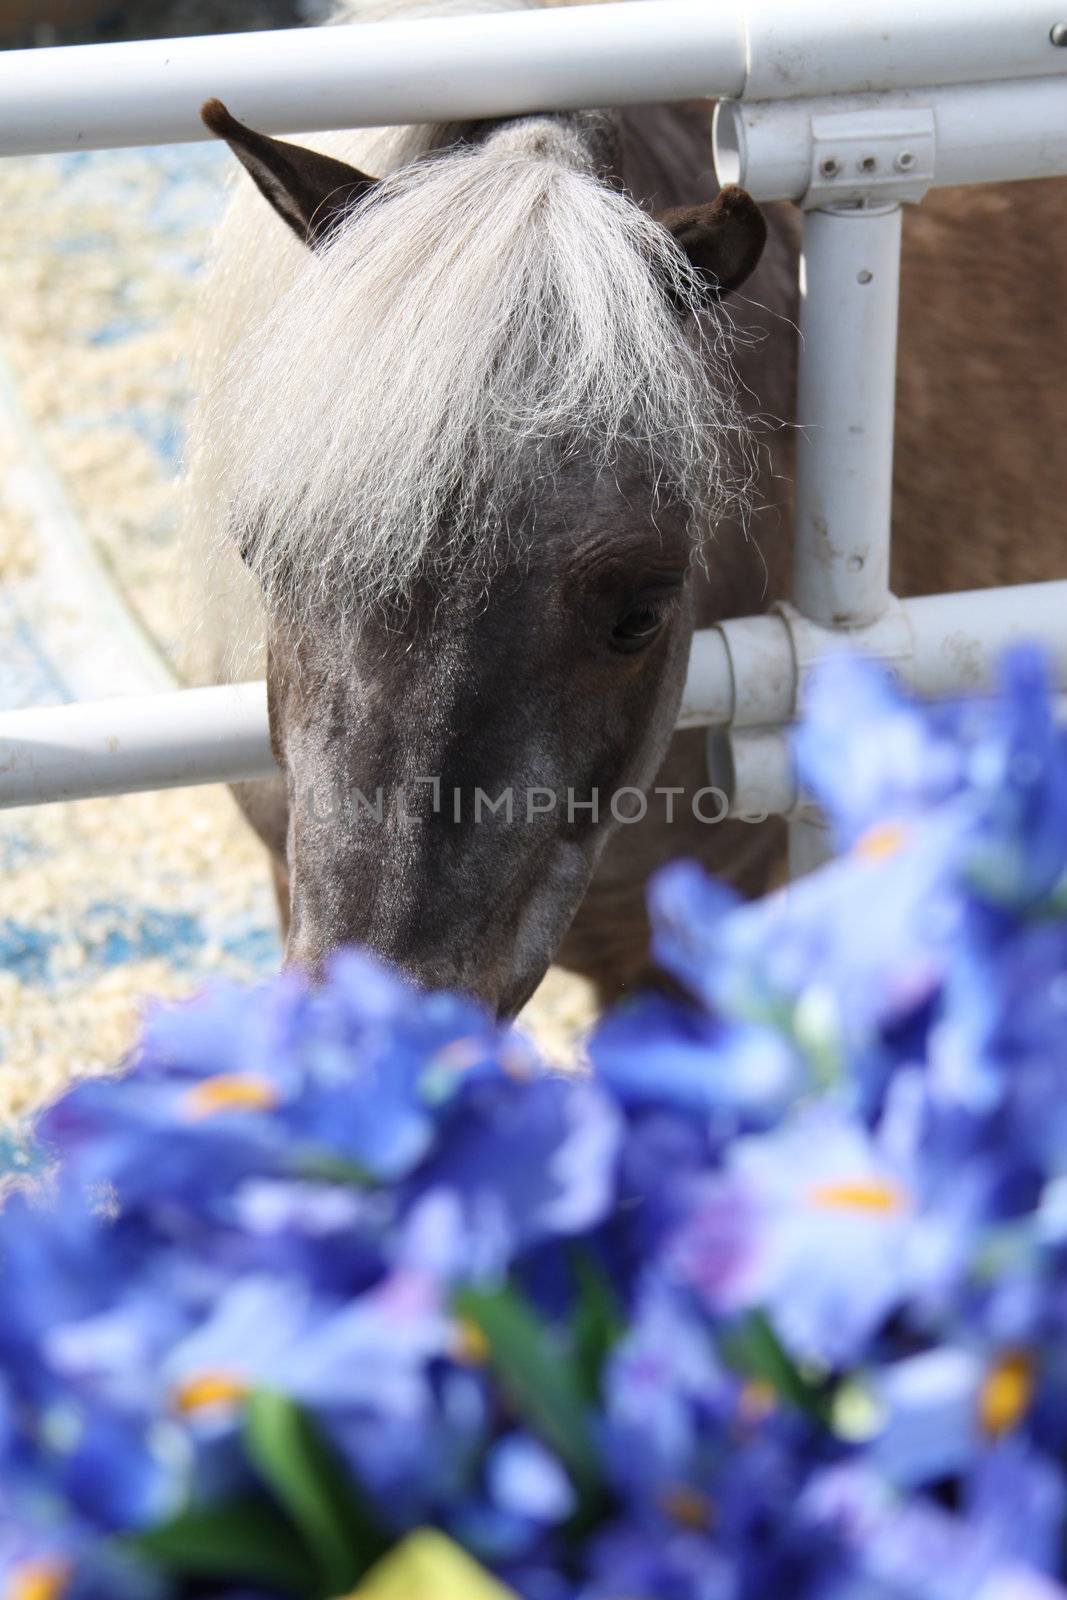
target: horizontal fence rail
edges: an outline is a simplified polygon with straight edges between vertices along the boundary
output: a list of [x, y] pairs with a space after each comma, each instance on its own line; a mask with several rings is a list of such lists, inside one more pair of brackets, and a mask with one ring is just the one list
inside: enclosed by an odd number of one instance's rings
[[655, 1], [214, 36], [4, 52], [0, 56], [0, 155], [63, 151], [204, 139], [197, 108], [206, 97], [220, 96], [237, 116], [268, 133], [507, 116], [527, 112], [723, 97], [760, 101], [1067, 75], [1067, 51], [1052, 42], [1058, 18], [1042, 0], [721, 0]]
[[[878, 196], [879, 184], [900, 185], [901, 175], [894, 158], [902, 149], [912, 154], [915, 191], [902, 197], [918, 199], [927, 188], [1048, 177], [1067, 173], [1067, 79], [1052, 76], [1026, 82], [1002, 81], [886, 93], [765, 102], [719, 101], [714, 124], [715, 165], [720, 182], [739, 183], [758, 201], [803, 200], [811, 188], [816, 160], [836, 160], [836, 174], [824, 184], [824, 199], [839, 204]], [[858, 172], [855, 159], [875, 149], [881, 119], [894, 132], [898, 150], [872, 174]], [[930, 168], [925, 172], [918, 162], [924, 134], [929, 142]]]
[[766, 615], [729, 620], [695, 634], [679, 727], [726, 726], [743, 729], [790, 722], [800, 708], [804, 676], [817, 661], [847, 646], [884, 661], [907, 688], [924, 695], [942, 696], [989, 688], [996, 663], [1005, 648], [1028, 639], [1046, 650], [1056, 682], [1067, 686], [1067, 580], [894, 600], [875, 623], [847, 630], [823, 628], [786, 604]]
[[[733, 814], [752, 814], [778, 800], [791, 810], [796, 796], [783, 727], [799, 709], [807, 667], [845, 642], [886, 662], [906, 685], [920, 693], [951, 694], [990, 687], [996, 659], [1005, 647], [1022, 639], [1036, 640], [1049, 652], [1058, 681], [1067, 684], [1066, 581], [920, 598], [896, 603], [874, 624], [847, 633], [817, 627], [788, 605], [766, 616], [729, 621], [695, 634], [678, 727], [730, 729], [728, 745], [712, 745], [711, 778], [729, 795]], [[256, 682], [0, 713], [0, 808], [270, 776], [278, 772], [270, 745], [265, 684]]]
[[[778, 0], [635, 0], [606, 4], [0, 54], [0, 155], [196, 140], [208, 137], [197, 113], [203, 99], [219, 95], [242, 120], [278, 133], [416, 122], [449, 122], [603, 106], [715, 98], [714, 153], [719, 182], [740, 182], [759, 200], [795, 200], [802, 208], [795, 550], [791, 603], [696, 633], [678, 726], [707, 729], [708, 777], [728, 795], [733, 815], [787, 814], [793, 871], [807, 870], [826, 853], [825, 829], [795, 788], [787, 735], [813, 664], [848, 643], [887, 663], [916, 692], [950, 694], [987, 687], [998, 652], [1017, 639], [1037, 640], [1049, 652], [1059, 691], [1067, 691], [1067, 581], [898, 601], [888, 586], [901, 207], [937, 186], [1067, 175], [1067, 16], [1041, 0]], [[262, 682], [0, 714], [0, 807], [274, 774]]]
[[0, 713], [0, 808], [263, 777], [276, 771], [269, 738], [265, 683], [255, 682], [123, 697]]

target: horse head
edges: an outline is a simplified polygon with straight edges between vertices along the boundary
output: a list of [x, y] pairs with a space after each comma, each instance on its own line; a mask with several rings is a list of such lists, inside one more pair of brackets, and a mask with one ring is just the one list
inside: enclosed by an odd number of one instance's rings
[[537, 117], [503, 125], [378, 181], [340, 160], [250, 131], [210, 101], [204, 119], [229, 144], [270, 204], [309, 247], [305, 267], [233, 362], [217, 413], [240, 465], [229, 490], [228, 526], [263, 594], [272, 735], [286, 787], [290, 923], [287, 957], [314, 967], [334, 946], [358, 941], [429, 985], [466, 989], [503, 1013], [517, 1010], [540, 980], [574, 914], [618, 815], [617, 796], [651, 786], [675, 726], [693, 627], [692, 586], [703, 542], [744, 476], [731, 449], [744, 432], [716, 306], [756, 266], [766, 234], [761, 213], [741, 190], [725, 189], [710, 203], [653, 217], [597, 166], [606, 121]]

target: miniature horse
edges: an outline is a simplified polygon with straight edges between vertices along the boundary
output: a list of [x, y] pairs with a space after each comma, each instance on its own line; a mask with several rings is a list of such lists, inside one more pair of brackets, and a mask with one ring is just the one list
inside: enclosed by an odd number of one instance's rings
[[[282, 776], [238, 789], [239, 801], [271, 852], [288, 932], [287, 958], [313, 967], [336, 945], [357, 941], [406, 969], [420, 984], [466, 989], [503, 1014], [518, 1010], [554, 958], [594, 979], [604, 997], [640, 981], [648, 963], [643, 891], [649, 871], [674, 855], [696, 855], [747, 893], [760, 890], [778, 863], [781, 824], [708, 823], [689, 801], [705, 784], [703, 735], [673, 732], [693, 627], [761, 609], [788, 590], [798, 228], [791, 207], [758, 210], [739, 189], [715, 190], [705, 107], [690, 106], [336, 135], [293, 146], [250, 131], [211, 101], [203, 114], [247, 172], [223, 229], [213, 277], [192, 458], [190, 516], [204, 550], [206, 676], [267, 674], [271, 733]], [[1067, 418], [1058, 368], [1067, 309], [1067, 221], [1058, 184], [1030, 184], [933, 198], [910, 221], [904, 276], [895, 519], [897, 592], [912, 593], [1055, 576], [1060, 493], [1055, 457]]]

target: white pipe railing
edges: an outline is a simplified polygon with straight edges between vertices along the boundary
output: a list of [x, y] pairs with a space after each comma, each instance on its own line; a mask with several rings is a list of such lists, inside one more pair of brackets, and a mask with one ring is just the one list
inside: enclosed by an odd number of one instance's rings
[[254, 682], [83, 702], [0, 713], [0, 808], [266, 777], [277, 771], [270, 744], [265, 683]]
[[800, 611], [824, 627], [854, 627], [875, 621], [888, 606], [897, 328], [902, 221], [899, 204], [875, 211], [850, 208], [809, 210], [803, 214], [799, 330], [803, 358], [798, 365], [794, 559], [793, 598]]
[[[881, 181], [900, 182], [901, 171], [894, 160], [916, 158], [916, 150], [902, 133], [899, 150], [874, 173], [860, 172], [849, 154], [862, 157], [869, 145], [871, 118], [894, 112], [905, 128], [908, 114], [929, 112], [936, 161], [922, 188], [1041, 178], [1067, 174], [1067, 81], [1050, 75], [1021, 85], [1016, 81], [966, 84], [929, 90], [767, 102], [719, 101], [714, 118], [715, 166], [720, 181], [741, 184], [757, 201], [804, 200], [810, 187], [819, 119], [831, 118], [842, 135], [837, 171], [828, 189], [837, 192], [839, 204], [858, 191], [869, 198]], [[858, 133], [850, 138], [850, 124]]]
[[[826, 846], [818, 821], [796, 800], [785, 735], [813, 663], [845, 641], [881, 658], [919, 692], [950, 693], [988, 686], [991, 664], [1007, 642], [1026, 637], [1046, 645], [1060, 689], [1067, 689], [1067, 582], [898, 601], [888, 590], [894, 355], [901, 202], [919, 200], [930, 186], [1067, 174], [1067, 18], [1043, 0], [793, 0], [659, 0], [278, 32], [0, 53], [0, 155], [200, 139], [199, 102], [219, 95], [240, 118], [270, 132], [463, 120], [599, 106], [717, 98], [715, 154], [720, 181], [741, 181], [758, 199], [797, 199], [804, 207], [798, 414], [797, 535], [793, 603], [696, 634], [679, 726], [710, 726], [709, 768], [728, 774], [735, 815], [774, 809], [791, 814], [791, 857], [797, 871], [816, 861]], [[0, 807], [264, 776], [274, 772], [262, 683], [0, 714]]]
[[446, 122], [545, 111], [729, 96], [765, 100], [1043, 77], [1067, 74], [1067, 51], [1053, 43], [1054, 27], [1064, 20], [1043, 0], [714, 0], [656, 0], [656, 4], [608, 4], [295, 30], [0, 52], [0, 155], [197, 140], [208, 136], [197, 115], [202, 100], [217, 95], [242, 119], [269, 133], [415, 122]]
[[844, 629], [821, 627], [787, 604], [765, 615], [729, 620], [695, 634], [679, 727], [726, 726], [744, 730], [791, 722], [799, 708], [805, 675], [815, 663], [833, 651], [849, 647], [885, 662], [905, 686], [920, 695], [945, 696], [990, 689], [998, 657], [1012, 645], [1029, 640], [1045, 650], [1055, 682], [1067, 688], [1067, 580], [892, 600], [875, 624]]
[[[894, 601], [875, 625], [847, 630], [821, 628], [787, 605], [766, 616], [731, 620], [696, 633], [678, 723], [680, 728], [712, 727], [733, 746], [718, 745], [737, 776], [730, 792], [735, 815], [768, 809], [768, 797], [791, 795], [785, 727], [796, 714], [811, 664], [846, 644], [886, 662], [906, 685], [919, 693], [945, 695], [992, 688], [997, 657], [1008, 645], [1027, 638], [1044, 646], [1058, 682], [1067, 685], [1067, 580]], [[270, 742], [265, 684], [253, 682], [0, 713], [0, 808], [263, 777], [277, 773]]]
[[530, 110], [560, 110], [741, 92], [745, 81], [745, 37], [738, 12], [699, 0], [660, 0], [655, 4], [618, 4], [413, 20], [14, 52], [0, 57], [0, 154], [188, 141], [209, 137], [197, 114], [204, 99], [216, 95], [241, 119], [264, 131], [280, 133], [416, 122], [450, 122], [511, 115]]

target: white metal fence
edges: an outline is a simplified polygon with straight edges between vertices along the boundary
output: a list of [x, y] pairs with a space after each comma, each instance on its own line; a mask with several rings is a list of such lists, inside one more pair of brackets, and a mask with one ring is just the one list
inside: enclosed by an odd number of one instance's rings
[[[0, 56], [0, 155], [190, 140], [205, 137], [197, 107], [218, 94], [241, 119], [272, 132], [471, 118], [705, 97], [719, 99], [713, 136], [719, 180], [741, 182], [758, 200], [793, 199], [803, 208], [794, 588], [791, 601], [766, 616], [728, 622], [696, 635], [679, 725], [712, 727], [713, 778], [728, 785], [738, 814], [772, 809], [793, 817], [793, 864], [800, 870], [822, 849], [819, 829], [794, 792], [783, 738], [810, 665], [845, 635], [925, 692], [953, 692], [985, 683], [990, 661], [1013, 638], [1039, 639], [1051, 652], [1061, 690], [1067, 690], [1067, 581], [898, 602], [888, 589], [897, 306], [902, 203], [918, 202], [930, 187], [1067, 174], [1067, 0], [976, 0], [650, 0], [626, 3], [307, 30], [11, 52]], [[0, 807], [258, 776], [273, 771], [262, 683], [0, 714]]]

